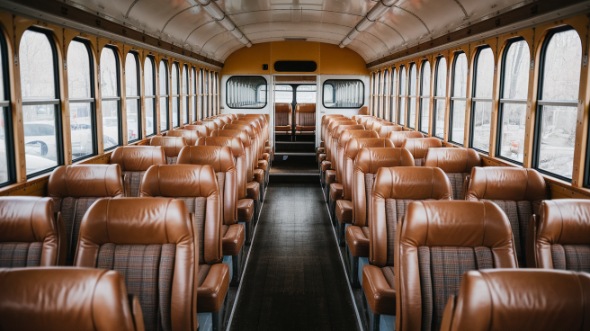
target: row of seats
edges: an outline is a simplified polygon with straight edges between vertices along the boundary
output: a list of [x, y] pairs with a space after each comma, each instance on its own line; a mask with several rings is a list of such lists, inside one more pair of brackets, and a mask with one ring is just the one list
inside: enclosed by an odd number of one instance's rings
[[275, 103], [275, 133], [291, 134], [294, 128], [296, 134], [314, 133], [316, 129], [316, 105], [309, 103], [297, 103], [295, 110], [295, 121], [293, 125], [293, 109], [291, 103]]
[[[325, 141], [324, 148], [318, 148], [318, 161], [323, 161], [319, 168], [324, 170], [325, 188], [329, 187], [328, 199], [331, 205], [336, 198], [343, 197], [335, 203], [335, 218], [338, 222], [340, 239], [344, 233], [342, 224], [346, 225], [346, 242], [349, 254], [351, 283], [355, 285], [358, 281], [358, 270], [363, 270], [363, 288], [370, 308], [373, 313], [373, 327], [378, 328], [379, 314], [395, 315], [394, 254], [395, 233], [409, 203], [416, 200], [443, 199], [491, 200], [507, 214], [511, 225], [510, 234], [513, 238], [519, 266], [533, 266], [538, 265], [532, 256], [534, 241], [530, 239], [535, 230], [530, 228], [529, 220], [532, 215], [539, 214], [539, 203], [546, 198], [546, 188], [542, 178], [536, 171], [512, 168], [478, 167], [481, 163], [478, 154], [471, 149], [455, 148], [441, 148], [440, 140], [433, 138], [407, 138], [419, 134], [411, 131], [399, 131], [401, 127], [364, 116], [353, 120], [333, 115], [331, 120], [324, 118], [322, 127]], [[387, 172], [386, 187], [383, 192], [377, 192], [376, 177], [379, 171]], [[385, 210], [373, 211], [384, 206], [370, 199], [376, 194], [386, 197], [387, 205]], [[368, 256], [371, 265], [359, 269], [359, 258]], [[427, 167], [392, 168], [386, 171], [381, 167], [410, 166], [415, 164]], [[385, 133], [389, 139], [377, 138]], [[397, 145], [405, 148], [391, 148]], [[333, 163], [337, 164], [332, 171]]]
[[[152, 146], [124, 146], [113, 151], [110, 165], [79, 165], [58, 167], [49, 177], [48, 198], [5, 198], [0, 201], [0, 226], [8, 236], [0, 240], [0, 267], [71, 265], [79, 267], [94, 267], [117, 270], [123, 275], [129, 291], [139, 297], [146, 329], [195, 329], [196, 319], [195, 311], [212, 313], [213, 329], [220, 329], [222, 311], [231, 278], [236, 285], [240, 278], [241, 257], [249, 228], [254, 222], [254, 199], [248, 198], [249, 190], [258, 193], [264, 189], [264, 169], [253, 169], [254, 164], [265, 165], [263, 153], [269, 151], [262, 130], [267, 130], [266, 119], [257, 115], [234, 118], [230, 115], [206, 120], [199, 124], [168, 132], [168, 136], [151, 138]], [[178, 314], [194, 319], [195, 323], [178, 322], [170, 307], [182, 304]], [[247, 186], [246, 181], [258, 174], [262, 181]], [[231, 263], [224, 264], [224, 255], [231, 257]], [[30, 228], [31, 219], [41, 227]], [[189, 145], [191, 136], [196, 138], [194, 145]], [[32, 211], [30, 215], [21, 214], [17, 211]], [[15, 230], [27, 224], [28, 230]], [[49, 235], [39, 239], [40, 233]], [[181, 228], [173, 224], [185, 224]], [[243, 142], [250, 144], [245, 149]]]

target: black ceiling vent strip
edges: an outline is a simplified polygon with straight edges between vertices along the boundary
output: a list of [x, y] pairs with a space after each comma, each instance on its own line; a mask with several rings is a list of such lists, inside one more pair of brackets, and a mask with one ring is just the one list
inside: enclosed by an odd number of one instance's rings
[[276, 61], [274, 64], [274, 70], [278, 72], [315, 72], [317, 68], [317, 65], [315, 61], [299, 61], [288, 60], [284, 61]]

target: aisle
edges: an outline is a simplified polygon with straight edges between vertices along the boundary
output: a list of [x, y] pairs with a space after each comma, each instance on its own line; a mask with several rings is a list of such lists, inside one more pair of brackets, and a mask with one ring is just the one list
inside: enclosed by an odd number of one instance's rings
[[291, 177], [291, 179], [272, 178], [268, 188], [264, 206], [257, 228], [256, 237], [250, 255], [231, 325], [231, 330], [357, 330], [357, 320], [333, 233], [317, 177]]

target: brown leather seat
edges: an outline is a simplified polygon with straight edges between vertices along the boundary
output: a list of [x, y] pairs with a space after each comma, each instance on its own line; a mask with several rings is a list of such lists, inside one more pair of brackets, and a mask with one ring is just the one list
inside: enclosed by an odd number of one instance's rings
[[63, 226], [60, 214], [53, 214], [53, 203], [50, 198], [30, 197], [7, 197], [0, 197], [0, 268], [28, 267], [37, 266], [53, 266], [65, 263], [66, 251], [66, 244], [63, 231]]
[[407, 138], [423, 138], [424, 136], [423, 134], [417, 131], [393, 131], [389, 133], [388, 137], [393, 143], [395, 147], [402, 147], [404, 142]]
[[453, 191], [453, 199], [458, 200], [463, 200], [465, 197], [465, 184], [469, 175], [470, 175], [472, 168], [481, 165], [481, 160], [479, 155], [474, 149], [468, 148], [442, 147], [429, 149], [424, 162], [424, 166], [441, 168], [447, 175], [451, 183]]
[[533, 330], [541, 331], [558, 330], [587, 330], [590, 323], [590, 306], [587, 301], [590, 296], [590, 275], [586, 273], [544, 270], [519, 269], [521, 270], [484, 270], [467, 272], [464, 276], [457, 296], [449, 298], [443, 317], [441, 331], [462, 330], [478, 331]]
[[125, 284], [125, 277], [120, 273], [110, 270], [79, 268], [28, 268], [0, 269], [0, 292], [2, 296], [0, 303], [0, 330], [108, 331], [115, 330], [126, 331], [144, 331], [142, 311], [137, 297], [129, 296]]
[[290, 134], [292, 129], [292, 105], [288, 103], [275, 103], [275, 133], [279, 133]]
[[183, 129], [188, 130], [197, 131], [197, 135], [200, 137], [205, 137], [210, 135], [209, 127], [202, 125], [190, 124], [192, 125], [185, 125], [183, 128]]
[[183, 137], [169, 136], [154, 136], [149, 140], [149, 145], [154, 146], [162, 146], [165, 152], [167, 164], [175, 164], [179, 153], [182, 148], [187, 145], [186, 141]]
[[132, 197], [139, 197], [139, 188], [142, 178], [149, 167], [153, 165], [166, 164], [166, 158], [164, 148], [160, 146], [153, 146], [131, 145], [129, 146], [124, 146], [118, 147], [111, 153], [110, 163], [119, 165], [123, 174], [123, 181], [125, 196]]
[[462, 276], [466, 271], [495, 268], [517, 268], [517, 259], [510, 224], [506, 216], [496, 204], [488, 201], [417, 201], [409, 204], [405, 216], [398, 225], [394, 260], [395, 258], [396, 320], [396, 330], [402, 331], [427, 330], [440, 330], [444, 307], [450, 296], [457, 293]]
[[583, 199], [557, 199], [543, 201], [539, 209], [539, 214], [534, 217], [530, 225], [532, 228], [530, 232], [531, 238], [526, 251], [535, 256], [527, 256], [530, 267], [579, 271], [590, 273], [590, 200]]
[[146, 173], [141, 188], [141, 197], [168, 197], [183, 201], [187, 207], [187, 214], [192, 213], [196, 219], [198, 239], [200, 243], [199, 271], [198, 312], [211, 312], [215, 314], [214, 323], [219, 326], [224, 300], [228, 289], [230, 276], [228, 266], [222, 263], [223, 256], [222, 247], [222, 220], [220, 199], [216, 177], [212, 167], [207, 165], [177, 164], [175, 165], [163, 165], [151, 167]]
[[546, 186], [543, 177], [536, 171], [532, 169], [509, 167], [473, 167], [466, 193], [466, 200], [490, 200], [497, 204], [506, 214], [511, 223], [519, 264], [522, 268], [526, 266], [526, 244], [529, 220], [533, 214], [538, 214], [541, 201], [546, 198]]
[[[246, 157], [248, 161], [248, 165], [253, 178], [248, 181], [255, 180], [260, 186], [261, 195], [259, 200], [262, 201], [262, 196], [268, 177], [270, 169], [267, 160], [259, 160], [258, 158], [261, 152], [259, 144], [260, 142], [260, 137], [255, 131], [255, 125], [247, 124], [251, 122], [243, 121], [236, 121], [223, 127], [223, 131], [228, 130], [234, 134], [218, 132], [223, 136], [236, 136], [236, 131], [238, 131], [237, 135], [241, 139], [246, 151]], [[246, 135], [244, 138], [244, 131]]]
[[403, 141], [402, 147], [406, 149], [413, 155], [415, 162], [415, 166], [422, 166], [428, 152], [430, 148], [438, 148], [442, 147], [442, 142], [439, 138], [427, 137], [425, 138], [408, 138]]
[[196, 130], [180, 129], [175, 129], [168, 131], [168, 132], [166, 136], [173, 137], [182, 137], [184, 138], [187, 145], [191, 146], [195, 145], [196, 141], [198, 138], [206, 136], [207, 135], [202, 135], [202, 132]]
[[238, 199], [237, 190], [237, 176], [234, 159], [229, 146], [187, 146], [181, 150], [177, 162], [179, 164], [187, 164], [208, 165], [212, 167], [216, 174], [218, 186], [221, 196], [221, 202], [223, 214], [222, 236], [223, 254], [226, 256], [231, 256], [232, 262], [232, 280], [234, 284], [238, 284], [241, 273], [241, 265], [240, 260], [245, 239], [245, 232], [243, 224], [238, 224], [237, 209], [236, 207]]
[[48, 195], [53, 199], [55, 212], [61, 212], [65, 230], [66, 254], [66, 265], [73, 265], [75, 251], [78, 240], [80, 225], [82, 218], [90, 206], [97, 200], [104, 197], [124, 197], [124, 191], [121, 171], [118, 164], [105, 165], [93, 164], [80, 164], [82, 165], [61, 166], [55, 169], [50, 176], [48, 180]]
[[380, 138], [387, 138], [390, 133], [391, 132], [398, 131], [402, 131], [404, 127], [397, 124], [390, 123], [378, 122], [380, 124], [374, 124], [373, 127], [373, 131], [377, 132]]
[[354, 125], [358, 124], [355, 121], [348, 118], [343, 118], [341, 119], [337, 119], [329, 120], [329, 123], [327, 127], [327, 131], [325, 143], [326, 153], [326, 157], [324, 161], [323, 160], [320, 166], [321, 176], [320, 180], [328, 192], [328, 190], [330, 183], [334, 182], [336, 178], [335, 164], [334, 155], [334, 149], [335, 151], [337, 141], [333, 138], [333, 134], [337, 127], [341, 125]]
[[[195, 185], [206, 201], [197, 204], [202, 207], [200, 214], [195, 215], [195, 228], [188, 210], [182, 201], [165, 198], [137, 198], [101, 199], [91, 206], [83, 219], [75, 262], [76, 267], [85, 267], [115, 270], [125, 276], [125, 281], [128, 291], [137, 296], [142, 307], [144, 321], [147, 330], [171, 329], [178, 330], [194, 330], [197, 325], [197, 283], [208, 270], [199, 268], [202, 261], [216, 261], [220, 249], [196, 237], [195, 231], [208, 234], [216, 231], [204, 227], [214, 218], [219, 217], [218, 197], [214, 178], [208, 178], [206, 182]], [[210, 168], [210, 177], [214, 176]]]
[[316, 159], [319, 165], [320, 163], [325, 160], [325, 152], [326, 148], [325, 147], [326, 141], [327, 125], [329, 124], [329, 120], [333, 118], [345, 118], [345, 116], [341, 114], [330, 114], [328, 115], [323, 115], [321, 119], [320, 130], [320, 145], [316, 151]]
[[315, 120], [316, 109], [316, 105], [312, 103], [307, 104], [297, 104], [295, 112], [295, 123], [296, 133], [315, 132], [316, 124], [315, 126], [316, 118]]
[[[373, 330], [379, 330], [380, 315], [395, 315], [395, 302], [394, 267], [396, 263], [394, 259], [394, 252], [397, 226], [404, 216], [410, 202], [422, 200], [450, 200], [452, 196], [450, 184], [443, 171], [437, 168], [411, 166], [407, 167], [379, 167], [379, 162], [361, 162], [356, 168], [366, 166], [367, 190], [367, 200], [360, 203], [368, 206], [368, 222], [358, 222], [357, 226], [352, 226], [347, 229], [347, 243], [352, 256], [368, 256], [370, 265], [365, 265], [362, 269], [362, 286], [372, 317]], [[368, 188], [374, 172], [376, 172], [372, 193]], [[361, 152], [358, 159], [368, 159]], [[397, 150], [410, 154], [406, 150], [401, 148]], [[401, 163], [402, 157], [397, 162]]]

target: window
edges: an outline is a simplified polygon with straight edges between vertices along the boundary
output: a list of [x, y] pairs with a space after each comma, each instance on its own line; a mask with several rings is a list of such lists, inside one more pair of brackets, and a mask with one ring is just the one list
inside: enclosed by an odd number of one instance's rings
[[205, 89], [204, 84], [205, 84], [204, 69], [200, 68], [202, 69], [199, 69], [199, 79], [198, 83], [199, 93], [199, 109], [200, 117], [198, 118], [202, 119], [206, 117], [206, 113], [205, 102], [204, 93]]
[[23, 123], [25, 143], [26, 165], [26, 172], [28, 177], [50, 170], [59, 164], [63, 164], [60, 106], [59, 99], [57, 65], [55, 46], [46, 33], [36, 30], [26, 30], [23, 34], [19, 48], [20, 67], [23, 113]]
[[256, 109], [260, 109], [265, 107], [267, 103], [267, 83], [265, 78], [261, 76], [231, 76], [226, 83], [226, 103], [229, 108]]
[[420, 91], [420, 113], [419, 130], [424, 133], [428, 133], [429, 129], [429, 118], [430, 112], [429, 108], [430, 102], [430, 80], [431, 70], [429, 61], [424, 61], [421, 68]]
[[377, 105], [377, 73], [373, 72], [371, 76], [370, 87], [370, 115], [374, 115], [374, 110], [376, 109]]
[[180, 110], [180, 105], [179, 107], [180, 100], [179, 91], [180, 93], [179, 86], [180, 81], [179, 76], [179, 70], [178, 63], [174, 62], [172, 65], [171, 78], [172, 92], [171, 90], [172, 112], [172, 121], [174, 129], [180, 127], [180, 117], [181, 119]]
[[400, 66], [399, 87], [399, 94], [398, 113], [397, 120], [399, 125], [406, 125], [406, 104], [408, 92], [407, 89], [407, 81], [406, 70], [405, 66]]
[[298, 85], [296, 91], [296, 102], [299, 103], [311, 103], [315, 104], [317, 99], [316, 94], [317, 96], [317, 86], [315, 85]]
[[454, 59], [452, 77], [453, 81], [450, 100], [451, 102], [451, 107], [449, 119], [450, 123], [449, 141], [462, 145], [464, 142], [464, 128], [465, 120], [466, 98], [467, 74], [467, 58], [464, 52], [456, 54]]
[[11, 111], [9, 98], [10, 94], [9, 88], [11, 84], [7, 84], [8, 74], [7, 70], [8, 66], [7, 51], [7, 47], [4, 39], [0, 33], [0, 116], [0, 147], [2, 151], [0, 154], [0, 185], [5, 185], [14, 182], [14, 160], [12, 148], [12, 126], [8, 123], [12, 123], [11, 118]]
[[433, 136], [444, 139], [444, 124], [445, 114], [446, 94], [447, 72], [447, 65], [445, 57], [438, 57], [436, 67], [435, 83], [434, 98], [433, 121]]
[[209, 86], [208, 88], [209, 80], [209, 73], [206, 69], [203, 72], [203, 104], [204, 118], [208, 118], [210, 116], [209, 109], [209, 103], [208, 94]]
[[390, 74], [388, 69], [385, 69], [383, 76], [383, 84], [382, 88], [383, 92], [383, 95], [381, 103], [381, 107], [382, 109], [380, 113], [380, 118], [385, 119], [389, 114], [389, 100], [390, 86], [389, 88], [390, 80]]
[[219, 114], [219, 108], [218, 104], [219, 100], [219, 76], [217, 72], [214, 72], [213, 75], [213, 84], [214, 92], [213, 94], [214, 106], [213, 110], [214, 108], [215, 115]]
[[323, 87], [323, 105], [327, 108], [360, 108], [364, 103], [364, 84], [359, 80], [343, 80], [329, 79], [324, 82]]
[[85, 41], [74, 39], [69, 44], [67, 56], [69, 105], [70, 111], [71, 144], [72, 156], [72, 160], [77, 160], [88, 156], [97, 154], [95, 124], [95, 111], [92, 67], [92, 60], [89, 48]]
[[499, 156], [515, 162], [522, 163], [524, 155], [524, 144], [529, 72], [530, 54], [528, 44], [523, 40], [517, 40], [509, 43], [505, 50], [502, 61], [502, 69], [500, 94], [497, 154]]
[[188, 109], [189, 101], [189, 78], [188, 67], [185, 63], [185, 65], [183, 65], [182, 78], [182, 95], [183, 99], [182, 106], [183, 124], [188, 124], [189, 122], [189, 113]]
[[375, 112], [374, 116], [380, 117], [382, 112], [382, 107], [383, 87], [383, 74], [380, 70], [377, 75], [376, 88], [377, 88], [376, 95], [376, 99], [377, 99], [376, 103]]
[[292, 104], [293, 100], [293, 87], [290, 85], [275, 85], [274, 90], [274, 95], [275, 103], [287, 103]]
[[197, 72], [195, 67], [191, 67], [191, 93], [192, 115], [192, 122], [196, 122], [199, 118], [198, 113], [197, 99], [198, 95], [197, 91]]
[[145, 60], [144, 65], [144, 72], [145, 106], [146, 128], [146, 136], [150, 136], [156, 134], [156, 103], [155, 78], [154, 61], [152, 57], [148, 56]]
[[101, 88], [102, 110], [102, 119], [103, 133], [104, 151], [120, 145], [121, 140], [120, 127], [120, 100], [119, 67], [117, 54], [114, 48], [107, 46], [101, 51], [100, 66]]
[[416, 129], [416, 101], [417, 97], [416, 90], [416, 81], [417, 77], [416, 72], [416, 65], [413, 63], [411, 63], [409, 69], [409, 95], [407, 115], [408, 116], [407, 121], [407, 125], [409, 128]]
[[136, 54], [132, 52], [129, 52], [126, 57], [125, 71], [126, 83], [126, 104], [127, 138], [128, 143], [141, 139], [141, 128], [140, 123], [141, 123], [139, 87], [139, 62]]
[[494, 56], [490, 47], [486, 46], [478, 49], [475, 59], [474, 69], [473, 86], [472, 111], [470, 137], [471, 147], [485, 153], [489, 153], [490, 129], [491, 121], [492, 101], [494, 74]]
[[170, 128], [169, 121], [169, 84], [168, 69], [168, 65], [166, 60], [161, 60], [159, 66], [159, 93], [160, 115], [160, 131], [166, 131]]
[[398, 90], [396, 87], [396, 82], [398, 81], [397, 76], [397, 72], [395, 68], [391, 68], [391, 83], [390, 90], [391, 88], [390, 97], [389, 119], [389, 121], [394, 122], [395, 120], [395, 115], [397, 112], [396, 108], [395, 110], [395, 105], [397, 105]]
[[535, 139], [534, 167], [544, 172], [566, 180], [571, 180], [572, 176], [576, 130], [577, 106], [580, 77], [582, 51], [580, 38], [576, 32], [571, 30], [557, 30], [550, 34], [545, 41], [543, 46], [540, 63], [541, 67], [537, 108]]

